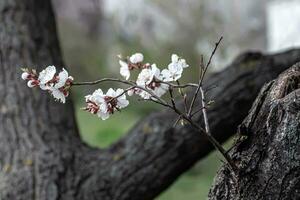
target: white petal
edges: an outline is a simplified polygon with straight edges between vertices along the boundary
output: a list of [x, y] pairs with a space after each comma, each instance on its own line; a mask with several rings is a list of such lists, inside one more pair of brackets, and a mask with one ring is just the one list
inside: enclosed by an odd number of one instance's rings
[[128, 64], [125, 62], [121, 60], [119, 60], [119, 64], [121, 65], [120, 69], [120, 73], [122, 77], [123, 76], [127, 81], [129, 79], [130, 75], [130, 71], [128, 67]]
[[86, 102], [90, 100], [92, 96], [93, 95], [86, 95], [85, 98]]
[[100, 107], [99, 107], [101, 112], [106, 113], [108, 112], [108, 107], [107, 102], [106, 104], [105, 102], [101, 104]]
[[170, 71], [168, 69], [164, 69], [163, 71], [162, 69], [161, 76], [162, 80], [167, 81], [172, 81], [171, 77], [170, 79], [171, 76]]
[[128, 106], [129, 105], [129, 101], [125, 99], [118, 99], [117, 105], [121, 108], [124, 108]]
[[110, 114], [106, 112], [106, 113], [100, 111], [99, 110], [97, 114], [98, 116], [99, 117], [103, 120], [105, 120], [109, 118]]
[[115, 89], [109, 88], [106, 94], [106, 96], [114, 97], [117, 96], [115, 91], [113, 90]]
[[116, 96], [120, 95], [125, 91], [122, 89], [118, 88], [116, 91]]
[[68, 78], [68, 73], [63, 67], [63, 71], [60, 72], [58, 76], [59, 80], [58, 81], [55, 85], [55, 88], [60, 88], [64, 86], [66, 82], [69, 77]]
[[63, 103], [65, 103], [65, 101], [66, 99], [64, 94], [62, 94], [64, 93], [55, 88], [52, 88], [51, 91], [52, 96], [57, 100]]
[[136, 82], [138, 86], [144, 87], [150, 83], [151, 83], [154, 77], [155, 76], [159, 77], [160, 71], [156, 66], [154, 63], [149, 70], [148, 68], [142, 70], [138, 76], [137, 80]]
[[51, 88], [51, 86], [45, 84], [41, 84], [39, 85], [40, 89], [45, 90], [50, 90]]
[[176, 81], [181, 78], [181, 73], [178, 73], [173, 75], [173, 80]]
[[89, 95], [89, 100], [99, 105], [100, 104], [104, 102], [105, 101], [104, 99], [104, 95], [101, 89], [98, 89], [94, 91], [92, 95]]
[[43, 70], [39, 73], [39, 78], [37, 79], [39, 79], [41, 84], [45, 84], [51, 80], [52, 80], [56, 72], [56, 70], [55, 66], [48, 66], [47, 68]]
[[171, 59], [172, 63], [174, 63], [178, 62], [179, 57], [175, 54], [172, 54]]
[[151, 95], [152, 94], [147, 93], [149, 92], [143, 91], [138, 94], [144, 99], [150, 99]]
[[157, 68], [156, 64], [152, 64], [151, 66], [152, 74], [157, 78], [159, 78], [160, 74], [160, 70], [161, 69]]
[[103, 91], [100, 89], [98, 89], [94, 91], [92, 95], [95, 96], [104, 96]]
[[180, 62], [182, 67], [185, 68], [189, 67], [189, 65], [187, 64], [185, 59], [181, 59]]

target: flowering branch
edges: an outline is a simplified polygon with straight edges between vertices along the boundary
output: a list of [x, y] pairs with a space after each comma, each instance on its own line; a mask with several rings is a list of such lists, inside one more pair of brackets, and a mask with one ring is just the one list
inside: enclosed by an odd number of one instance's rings
[[[161, 71], [155, 64], [143, 63], [144, 58], [141, 53], [136, 53], [129, 57], [123, 58], [119, 55], [120, 73], [125, 79], [111, 78], [103, 78], [98, 80], [87, 82], [74, 82], [73, 77], [68, 76], [68, 72], [64, 69], [57, 74], [55, 66], [49, 66], [38, 74], [35, 70], [23, 69], [22, 79], [27, 80], [28, 87], [37, 87], [48, 92], [57, 100], [65, 104], [65, 98], [68, 96], [70, 88], [74, 86], [93, 85], [100, 84], [106, 82], [114, 82], [121, 83], [129, 87], [125, 89], [117, 89], [115, 90], [111, 88], [105, 93], [100, 89], [95, 90], [92, 94], [85, 96], [86, 107], [82, 109], [98, 116], [103, 120], [107, 119], [116, 112], [128, 106], [129, 102], [126, 96], [138, 95], [142, 100], [156, 103], [166, 107], [178, 114], [178, 118], [175, 123], [175, 125], [181, 120], [187, 122], [205, 136], [224, 157], [227, 161], [231, 169], [235, 170], [236, 166], [223, 148], [210, 133], [209, 124], [207, 116], [207, 106], [205, 100], [204, 91], [202, 87], [203, 79], [215, 53], [223, 37], [217, 42], [206, 66], [204, 68], [203, 56], [201, 60], [199, 81], [198, 84], [192, 83], [180, 84], [179, 80], [181, 77], [184, 69], [189, 67], [185, 60], [173, 54], [171, 58], [171, 63], [166, 68]], [[204, 122], [204, 128], [199, 125], [192, 120], [193, 114], [202, 111]], [[181, 90], [188, 87], [196, 88], [191, 102], [188, 106], [187, 95]], [[176, 91], [182, 96], [184, 103], [184, 110], [179, 109], [176, 105], [174, 94]], [[193, 108], [200, 91], [202, 109], [193, 112]], [[132, 70], [140, 71], [137, 77], [136, 81], [129, 80]], [[162, 98], [163, 95], [169, 91], [170, 99], [170, 103]]]

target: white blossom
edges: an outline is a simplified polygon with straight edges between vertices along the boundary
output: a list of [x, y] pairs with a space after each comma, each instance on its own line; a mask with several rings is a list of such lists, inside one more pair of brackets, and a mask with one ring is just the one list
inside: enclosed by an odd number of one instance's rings
[[58, 80], [57, 83], [55, 83], [54, 87], [56, 88], [60, 88], [64, 86], [65, 85], [67, 80], [69, 79], [68, 73], [63, 67], [63, 69], [59, 74], [57, 77]]
[[181, 66], [177, 65], [170, 64], [167, 69], [162, 70], [162, 77], [163, 81], [169, 82], [170, 81], [176, 81], [181, 78], [183, 70], [183, 68]]
[[117, 105], [117, 108], [123, 108], [128, 106], [129, 105], [129, 101], [126, 99], [126, 95], [121, 93], [124, 93], [124, 90], [122, 89], [117, 89], [115, 92], [111, 87], [106, 94], [107, 98], [108, 97], [116, 98], [117, 102], [116, 101]]
[[104, 120], [108, 119], [110, 115], [114, 113], [115, 111], [123, 108], [127, 106], [128, 106], [129, 102], [126, 98], [126, 96], [123, 89], [117, 89], [116, 91], [111, 88], [110, 88], [105, 95], [100, 88], [97, 90], [91, 95], [86, 96], [87, 107], [84, 109], [94, 114], [96, 114], [103, 120]]
[[172, 54], [171, 59], [171, 63], [179, 65], [183, 68], [186, 68], [190, 66], [186, 63], [186, 60], [179, 57], [175, 54]]
[[166, 84], [161, 83], [162, 79], [162, 75], [160, 72], [159, 68], [154, 64], [152, 64], [150, 68], [143, 69], [139, 75], [136, 84], [137, 82], [137, 85], [146, 89], [147, 91], [141, 91], [138, 93], [137, 94], [141, 96], [144, 99], [150, 99], [152, 95], [148, 92], [149, 90], [150, 91], [155, 95], [159, 97], [160, 97], [164, 94], [165, 94], [168, 89], [168, 85]]
[[168, 69], [164, 69], [162, 72], [162, 77], [163, 81], [169, 82], [170, 81], [176, 81], [181, 78], [183, 70], [183, 69], [188, 67], [190, 65], [187, 65], [185, 59], [183, 59], [179, 58], [176, 54], [173, 54], [171, 57], [171, 62], [168, 66]]
[[140, 53], [136, 53], [132, 55], [132, 57], [131, 55], [129, 59], [131, 63], [135, 64], [143, 62], [144, 58], [143, 54]]
[[159, 77], [160, 73], [160, 71], [155, 64], [152, 64], [150, 68], [146, 68], [142, 70], [138, 76], [136, 83], [138, 86], [145, 87], [152, 82], [154, 77]]
[[56, 74], [56, 70], [55, 66], [48, 66], [47, 68], [43, 70], [37, 76], [36, 70], [32, 70], [24, 69], [22, 70], [24, 71], [21, 76], [23, 80], [28, 80], [28, 84], [27, 82], [28, 87], [34, 87], [39, 85], [40, 89], [48, 91], [54, 98], [60, 102], [65, 103], [66, 99], [66, 98], [69, 94], [69, 90], [71, 86], [73, 79], [73, 77], [69, 76], [67, 71], [64, 68], [57, 76]]
[[48, 66], [46, 69], [42, 70], [39, 74], [38, 80], [40, 81], [40, 84], [45, 84], [52, 80], [53, 79], [56, 72], [56, 70], [55, 66]]
[[119, 63], [121, 67], [120, 68], [120, 72], [121, 76], [122, 76], [127, 80], [129, 79], [130, 75], [130, 71], [128, 63], [124, 62], [126, 61], [120, 60], [119, 59]]

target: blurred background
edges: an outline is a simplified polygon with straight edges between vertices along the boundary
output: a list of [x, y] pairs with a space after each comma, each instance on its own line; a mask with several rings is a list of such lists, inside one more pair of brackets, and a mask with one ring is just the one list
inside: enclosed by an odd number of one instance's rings
[[[186, 59], [191, 68], [185, 71], [184, 78], [190, 81], [196, 80], [197, 74], [197, 65], [200, 59], [200, 55], [209, 56], [216, 41], [222, 36], [224, 37], [222, 44], [214, 58], [211, 71], [220, 71], [229, 64], [240, 53], [251, 50], [266, 52], [275, 52], [300, 45], [300, 0], [294, 0], [166, 0], [162, 1], [153, 0], [52, 0], [57, 18], [60, 41], [66, 65], [77, 81], [93, 80], [104, 77], [120, 77], [117, 54], [130, 55], [136, 52], [144, 53], [146, 61], [165, 67], [170, 61], [171, 54], [176, 53]], [[133, 99], [130, 106], [121, 113], [115, 115], [106, 121], [102, 121], [98, 118], [82, 111], [78, 108], [85, 106], [83, 96], [92, 92], [97, 87], [84, 87], [74, 89], [72, 95], [77, 108], [77, 117], [83, 139], [93, 146], [105, 147], [112, 143], [124, 134], [142, 117], [154, 110], [161, 108], [151, 104], [141, 104]], [[205, 199], [216, 172], [220, 164], [220, 156], [213, 153], [184, 175], [157, 199], [162, 200], [197, 199]], [[118, 86], [106, 84], [100, 88], [114, 87]]]

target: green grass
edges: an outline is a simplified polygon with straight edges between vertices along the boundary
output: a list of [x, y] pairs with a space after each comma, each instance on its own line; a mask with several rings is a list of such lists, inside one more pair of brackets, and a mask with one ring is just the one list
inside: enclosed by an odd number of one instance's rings
[[92, 146], [105, 147], [109, 145], [115, 141], [128, 131], [134, 124], [138, 120], [134, 114], [126, 113], [125, 117], [123, 113], [118, 113], [112, 116], [110, 119], [103, 121], [97, 117], [90, 114], [81, 110], [77, 109], [77, 119], [79, 123], [80, 132], [82, 133], [82, 138]]

